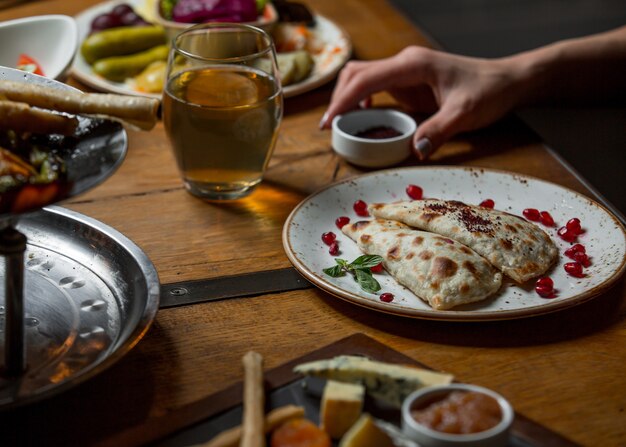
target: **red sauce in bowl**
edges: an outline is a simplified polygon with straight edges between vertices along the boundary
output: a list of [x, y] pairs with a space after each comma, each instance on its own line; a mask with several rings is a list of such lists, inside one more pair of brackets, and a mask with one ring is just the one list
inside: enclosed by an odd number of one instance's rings
[[403, 134], [391, 126], [377, 126], [375, 127], [371, 127], [361, 131], [357, 132], [354, 136], [362, 138], [373, 139], [385, 139], [397, 137]]
[[502, 414], [499, 404], [494, 398], [483, 393], [472, 391], [454, 391], [435, 401], [431, 401], [420, 407], [412, 410], [411, 415], [418, 423], [436, 431], [452, 434], [468, 434], [482, 432], [495, 426], [502, 420]]

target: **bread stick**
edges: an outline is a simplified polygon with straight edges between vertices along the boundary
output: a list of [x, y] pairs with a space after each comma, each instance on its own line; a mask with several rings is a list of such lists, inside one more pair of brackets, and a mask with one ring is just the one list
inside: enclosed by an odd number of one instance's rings
[[78, 120], [74, 117], [67, 116], [40, 109], [34, 109], [25, 103], [2, 100], [0, 100], [0, 130], [13, 130], [19, 133], [24, 132], [29, 132], [43, 134], [73, 135], [78, 124]]
[[242, 360], [244, 368], [244, 384], [243, 407], [242, 433], [241, 436], [240, 447], [265, 447], [264, 422], [264, 396], [263, 383], [262, 356], [256, 352], [250, 351], [244, 355]]
[[4, 97], [12, 101], [22, 102], [40, 108], [75, 114], [83, 114], [118, 119], [136, 126], [142, 129], [148, 130], [155, 126], [158, 119], [159, 100], [152, 98], [124, 95], [97, 93], [84, 93], [72, 90], [64, 90], [33, 84], [10, 81], [0, 81], [0, 97]]

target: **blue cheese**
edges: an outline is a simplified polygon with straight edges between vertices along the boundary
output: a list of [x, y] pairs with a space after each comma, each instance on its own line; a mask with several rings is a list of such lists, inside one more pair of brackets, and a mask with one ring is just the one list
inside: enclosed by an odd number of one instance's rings
[[449, 384], [453, 379], [453, 375], [436, 372], [416, 367], [392, 364], [371, 360], [365, 357], [355, 356], [339, 356], [331, 359], [311, 362], [299, 365], [294, 368], [294, 372], [308, 376], [314, 376], [337, 381], [362, 384], [371, 396], [392, 406], [397, 408], [401, 407], [403, 400], [412, 392], [425, 386]]

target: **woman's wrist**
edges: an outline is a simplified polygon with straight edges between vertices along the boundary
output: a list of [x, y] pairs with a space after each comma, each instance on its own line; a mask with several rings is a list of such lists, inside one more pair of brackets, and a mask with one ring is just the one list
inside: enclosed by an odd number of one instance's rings
[[521, 53], [508, 57], [499, 60], [499, 63], [504, 64], [509, 71], [512, 77], [511, 88], [514, 99], [514, 108], [522, 107], [545, 102], [550, 99], [552, 79], [553, 75], [552, 70], [553, 65], [557, 56], [554, 51], [546, 51], [544, 49]]

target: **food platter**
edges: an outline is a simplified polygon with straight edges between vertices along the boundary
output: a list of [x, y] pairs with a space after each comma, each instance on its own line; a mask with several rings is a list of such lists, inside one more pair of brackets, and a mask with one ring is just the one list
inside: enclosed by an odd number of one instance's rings
[[[102, 445], [113, 446], [133, 444], [150, 445], [162, 447], [179, 447], [204, 444], [223, 431], [240, 424], [242, 417], [242, 395], [243, 385], [240, 381], [225, 389], [184, 406], [168, 414], [150, 419], [143, 424], [132, 427], [106, 440]], [[282, 364], [266, 372], [264, 378], [267, 394], [266, 406], [268, 410], [287, 405], [296, 405], [304, 407], [306, 418], [319, 423], [320, 404], [319, 393], [324, 383], [310, 383], [302, 376], [294, 372], [294, 367], [302, 363], [335, 357], [341, 355], [357, 355], [380, 361], [429, 369], [429, 367], [361, 333], [357, 333]], [[516, 413], [507, 447], [539, 447], [543, 446], [562, 447], [573, 446], [572, 442], [537, 422], [530, 420], [520, 413]], [[386, 406], [379, 406], [374, 399], [367, 399], [365, 403], [365, 411], [375, 417], [397, 426], [400, 422], [400, 415], [398, 411]], [[333, 447], [340, 442], [334, 441]]]
[[[35, 401], [67, 389], [98, 373], [118, 359], [134, 346], [145, 333], [155, 316], [159, 299], [159, 283], [155, 268], [142, 251], [120, 233], [90, 218], [59, 207], [50, 207], [31, 213], [25, 213], [82, 193], [96, 186], [111, 176], [124, 160], [128, 144], [126, 133], [120, 123], [104, 119], [79, 116], [77, 127], [71, 135], [36, 135], [33, 145], [49, 146], [62, 161], [64, 174], [55, 179], [58, 190], [55, 194], [44, 194], [45, 189], [38, 190], [34, 198], [17, 206], [16, 195], [40, 185], [46, 186], [53, 183], [24, 182], [3, 191], [0, 217], [4, 232], [16, 228], [7, 234], [19, 234], [24, 238], [21, 244], [6, 243], [0, 257], [0, 282], [5, 284], [0, 293], [0, 313], [5, 351], [14, 355], [3, 355], [2, 367], [12, 372], [0, 376], [0, 408], [16, 406]], [[65, 92], [74, 89], [59, 82], [13, 69], [1, 68], [0, 80], [40, 85]]]
[[[555, 184], [538, 179], [508, 172], [476, 168], [450, 167], [416, 167], [381, 171], [342, 181], [331, 185], [307, 198], [294, 209], [286, 221], [283, 230], [283, 245], [287, 255], [297, 270], [316, 286], [342, 299], [374, 310], [403, 316], [436, 320], [469, 321], [497, 320], [527, 317], [561, 310], [586, 301], [598, 295], [615, 283], [626, 269], [626, 235], [620, 222], [602, 206], [585, 196]], [[353, 209], [354, 201], [362, 200], [368, 203], [408, 200], [405, 190], [410, 183], [423, 188], [425, 198], [457, 200], [470, 204], [478, 204], [486, 199], [494, 200], [496, 209], [518, 215], [527, 207], [548, 211], [557, 223], [553, 228], [542, 227], [555, 243], [561, 255], [556, 265], [545, 275], [552, 277], [557, 294], [552, 298], [542, 298], [535, 292], [533, 280], [521, 286], [507, 279], [495, 295], [483, 301], [444, 311], [434, 310], [384, 272], [376, 276], [382, 287], [381, 292], [394, 293], [395, 299], [389, 303], [383, 302], [377, 294], [363, 292], [350, 275], [331, 279], [322, 269], [334, 266], [336, 257], [351, 261], [362, 254], [355, 244], [335, 226], [335, 218], [346, 215], [352, 222], [370, 218], [358, 218]], [[579, 218], [585, 231], [578, 239], [586, 248], [593, 264], [586, 269], [584, 278], [573, 278], [564, 271], [564, 264], [570, 260], [561, 253], [571, 245], [557, 237], [557, 229], [574, 216]], [[337, 256], [330, 256], [328, 248], [321, 239], [322, 233], [332, 231], [337, 235], [340, 251]]]
[[[283, 92], [285, 97], [296, 96], [314, 89], [332, 80], [351, 56], [352, 46], [348, 35], [338, 26], [326, 17], [315, 15], [315, 24], [310, 30], [315, 39], [319, 40], [323, 49], [317, 54], [312, 55], [315, 62], [315, 66], [311, 75], [301, 82], [285, 86]], [[95, 74], [79, 52], [76, 55], [72, 68], [72, 73], [78, 80], [91, 87], [100, 91], [115, 93], [139, 95], [160, 98], [160, 94], [138, 92], [128, 84], [109, 81]], [[78, 26], [79, 42], [83, 41], [88, 35], [91, 21], [98, 15], [110, 10], [115, 5], [121, 3], [127, 3], [134, 7], [138, 12], [149, 20], [151, 8], [148, 4], [152, 0], [113, 0], [100, 3], [79, 13], [75, 18]]]
[[[124, 160], [128, 144], [126, 132], [120, 123], [99, 118], [78, 116], [79, 123], [75, 134], [72, 138], [71, 148], [60, 152], [67, 170], [67, 178], [63, 180], [63, 184], [58, 193], [43, 203], [32, 203], [32, 208], [37, 208], [57, 202], [82, 193], [100, 184], [114, 173]], [[0, 68], [0, 80], [19, 82], [26, 82], [58, 89], [73, 89], [65, 84], [43, 77], [9, 68]], [[0, 209], [0, 218], [15, 214], [6, 208], [10, 198], [4, 195], [2, 205]], [[63, 146], [65, 140], [61, 139], [56, 136], [50, 136], [46, 138], [52, 146]], [[21, 209], [20, 212], [28, 209]]]

